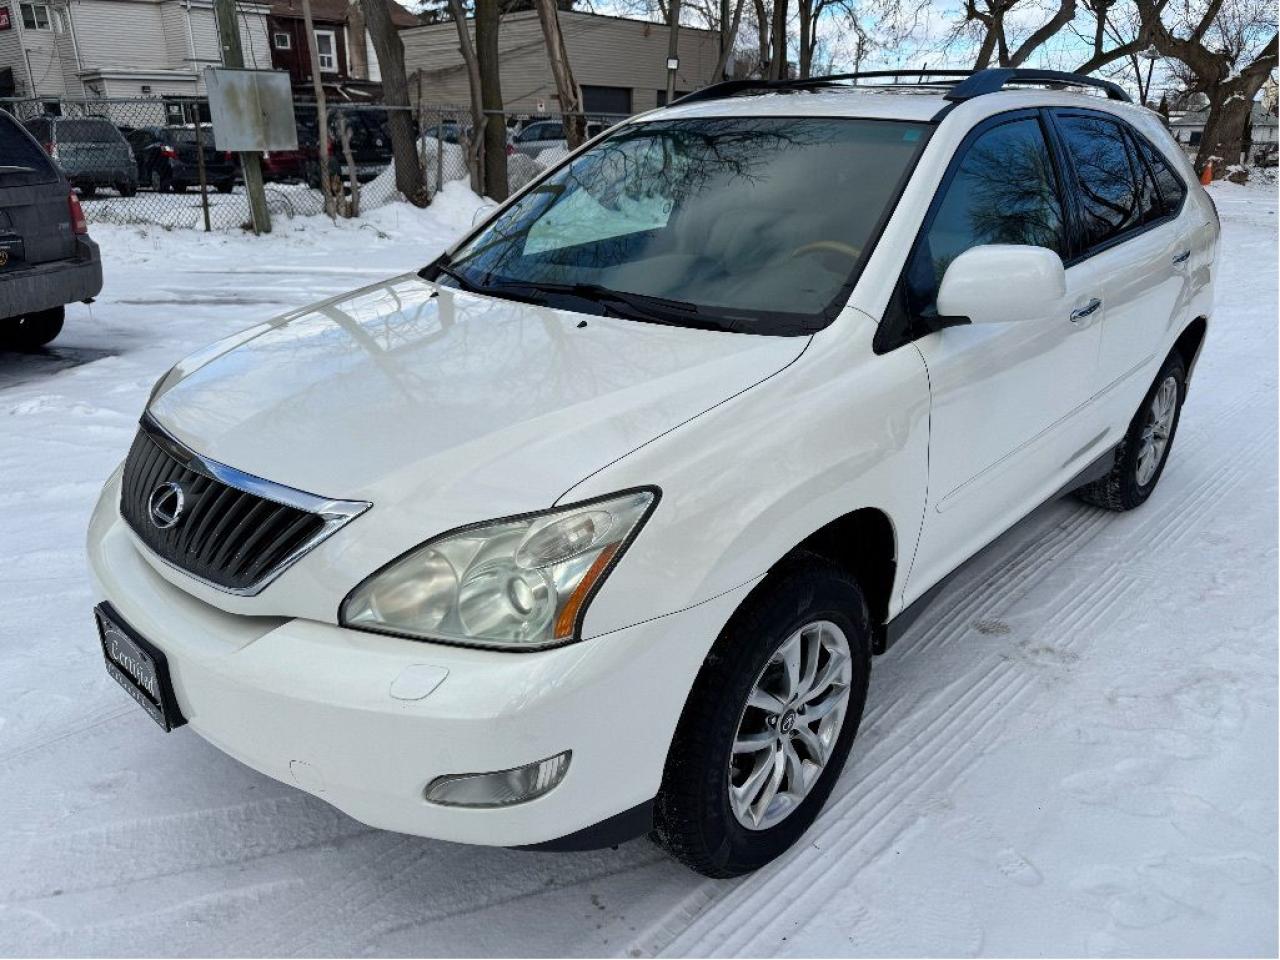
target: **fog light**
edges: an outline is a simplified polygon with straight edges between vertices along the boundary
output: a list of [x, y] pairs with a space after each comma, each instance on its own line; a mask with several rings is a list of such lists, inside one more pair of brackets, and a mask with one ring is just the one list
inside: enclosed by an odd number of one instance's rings
[[437, 778], [429, 784], [424, 792], [425, 799], [432, 803], [449, 806], [484, 807], [498, 807], [526, 802], [546, 794], [560, 783], [568, 769], [571, 752], [566, 751], [553, 757], [513, 769], [486, 773], [449, 775]]

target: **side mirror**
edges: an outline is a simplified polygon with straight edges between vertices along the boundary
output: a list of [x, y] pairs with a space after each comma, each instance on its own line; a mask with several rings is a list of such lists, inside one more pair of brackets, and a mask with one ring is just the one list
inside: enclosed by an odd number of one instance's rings
[[1065, 269], [1059, 255], [1044, 247], [1017, 245], [993, 244], [974, 247], [957, 256], [945, 271], [937, 297], [938, 314], [947, 317], [966, 317], [973, 323], [1001, 323], [1014, 321], [1047, 319], [1058, 314], [1066, 297]]

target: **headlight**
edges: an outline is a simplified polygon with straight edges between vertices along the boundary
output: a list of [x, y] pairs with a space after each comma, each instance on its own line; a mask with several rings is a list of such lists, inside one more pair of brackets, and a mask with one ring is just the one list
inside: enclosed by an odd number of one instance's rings
[[359, 585], [342, 604], [339, 620], [344, 626], [417, 638], [505, 648], [534, 649], [576, 640], [588, 603], [650, 513], [659, 496], [654, 489], [642, 489], [550, 511], [470, 526], [445, 534], [410, 551]]

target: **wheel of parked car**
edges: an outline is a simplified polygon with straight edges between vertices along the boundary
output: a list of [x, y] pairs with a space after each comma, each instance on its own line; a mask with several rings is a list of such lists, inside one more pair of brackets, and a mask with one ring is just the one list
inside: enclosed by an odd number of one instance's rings
[[709, 876], [728, 877], [755, 870], [789, 848], [817, 817], [843, 767], [861, 719], [870, 671], [871, 643], [868, 610], [858, 584], [833, 563], [805, 553], [785, 562], [743, 604], [716, 642], [699, 675], [682, 714], [668, 759], [655, 811], [655, 839], [681, 861]]
[[46, 345], [57, 337], [63, 327], [64, 319], [64, 307], [57, 307], [29, 314], [19, 318], [6, 321], [0, 324], [0, 344], [21, 350], [34, 350]]
[[97, 193], [97, 186], [94, 184], [86, 184], [78, 188], [82, 198], [92, 198]]
[[231, 192], [234, 187], [234, 181], [222, 181], [216, 184], [216, 190], [220, 193], [226, 194]]
[[138, 190], [138, 184], [130, 182], [123, 182], [117, 184], [115, 188], [118, 193], [123, 197], [132, 197], [136, 195]]
[[1186, 369], [1181, 355], [1175, 351], [1166, 361], [1131, 422], [1125, 436], [1115, 451], [1115, 463], [1107, 475], [1077, 490], [1077, 495], [1088, 503], [1111, 510], [1120, 511], [1130, 510], [1146, 501], [1159, 482], [1174, 440], [1186, 387]]
[[182, 182], [170, 180], [169, 185], [170, 190], [175, 193], [182, 193], [186, 192], [188, 185]]

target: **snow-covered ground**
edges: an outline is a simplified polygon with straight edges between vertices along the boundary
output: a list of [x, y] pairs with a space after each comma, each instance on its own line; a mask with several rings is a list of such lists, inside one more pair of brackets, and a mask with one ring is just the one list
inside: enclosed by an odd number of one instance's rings
[[126, 451], [152, 381], [188, 350], [277, 312], [426, 262], [471, 221], [477, 200], [455, 183], [425, 212], [389, 204], [358, 223], [295, 221], [271, 238], [101, 226], [108, 285], [93, 308], [73, 307], [58, 348], [39, 358], [0, 354], [0, 905], [0, 955], [420, 955], [741, 954], [762, 955], [1273, 955], [1277, 952], [1277, 206], [1274, 188], [1215, 187], [1225, 231], [1216, 319], [1160, 490], [1143, 509], [1117, 517], [1067, 499], [1045, 506], [978, 557], [898, 646], [876, 662], [864, 730], [826, 812], [797, 850], [760, 874], [733, 883], [702, 881], [643, 841], [587, 854], [538, 854], [458, 846], [370, 830], [306, 795], [241, 767], [185, 729], [165, 737], [104, 673], [92, 622], [81, 543], [97, 487]]

